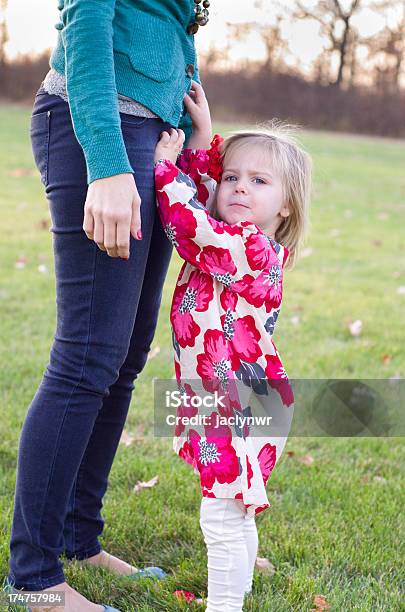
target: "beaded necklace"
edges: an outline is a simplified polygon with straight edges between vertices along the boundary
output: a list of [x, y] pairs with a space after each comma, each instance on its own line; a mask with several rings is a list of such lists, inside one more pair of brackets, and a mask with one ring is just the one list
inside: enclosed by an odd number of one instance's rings
[[194, 6], [195, 20], [188, 26], [187, 31], [190, 34], [196, 34], [200, 26], [204, 26], [208, 23], [209, 19], [209, 13], [208, 9], [210, 6], [209, 0], [194, 0], [195, 8]]

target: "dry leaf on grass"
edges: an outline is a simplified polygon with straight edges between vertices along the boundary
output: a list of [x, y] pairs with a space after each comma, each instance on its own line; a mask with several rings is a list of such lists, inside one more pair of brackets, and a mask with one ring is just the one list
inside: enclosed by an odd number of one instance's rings
[[146, 482], [140, 481], [137, 482], [133, 489], [133, 492], [136, 493], [146, 488], [151, 488], [155, 486], [158, 482], [159, 478], [159, 476], [157, 475], [150, 480]]
[[311, 466], [314, 462], [314, 458], [310, 455], [306, 455], [298, 458], [298, 461], [303, 464], [309, 466]]
[[50, 221], [49, 219], [43, 218], [42, 220], [41, 218], [37, 225], [38, 228], [41, 229], [47, 230], [48, 229], [50, 225]]
[[377, 217], [380, 220], [384, 220], [388, 219], [389, 215], [385, 212], [382, 212], [378, 214]]
[[22, 256], [18, 258], [15, 263], [15, 268], [18, 269], [22, 269], [25, 267], [27, 259], [23, 256]]
[[295, 451], [287, 451], [287, 456], [290, 457], [294, 457], [295, 455]]
[[8, 173], [8, 175], [16, 178], [20, 178], [26, 176], [36, 176], [36, 171], [35, 173], [32, 169], [26, 168], [17, 168], [10, 170]]
[[361, 320], [356, 320], [354, 321], [349, 321], [348, 326], [348, 328], [352, 336], [357, 337], [361, 335], [363, 324]]
[[313, 603], [315, 606], [315, 608], [311, 609], [311, 612], [319, 612], [324, 611], [332, 609], [331, 608], [330, 604], [327, 602], [326, 598], [322, 595], [316, 595], [315, 594]]
[[155, 346], [148, 354], [147, 359], [148, 361], [152, 359], [157, 355], [159, 354], [161, 349], [160, 348], [159, 346]]
[[383, 354], [381, 358], [381, 362], [385, 365], [390, 363], [391, 361], [391, 356], [388, 354]]
[[130, 446], [135, 439], [136, 438], [124, 429], [123, 431], [119, 442], [125, 445], [126, 446]]
[[380, 482], [379, 483], [383, 484], [387, 483], [387, 481], [384, 477], [377, 475], [372, 479], [376, 482]]
[[309, 256], [312, 255], [313, 251], [314, 250], [310, 247], [305, 247], [301, 252], [301, 257], [304, 258]]
[[255, 566], [257, 570], [264, 574], [268, 575], [272, 575], [274, 574], [276, 570], [274, 565], [266, 558], [257, 557], [256, 559]]

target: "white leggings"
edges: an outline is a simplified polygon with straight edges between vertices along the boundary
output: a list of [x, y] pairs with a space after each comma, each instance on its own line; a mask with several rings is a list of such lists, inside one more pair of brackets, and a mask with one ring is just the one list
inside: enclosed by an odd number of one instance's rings
[[208, 562], [208, 595], [206, 612], [241, 612], [243, 608], [244, 594], [251, 591], [254, 567], [258, 548], [258, 538], [255, 517], [247, 515], [244, 504], [241, 500], [203, 497], [201, 501], [200, 516], [200, 524], [207, 548]]

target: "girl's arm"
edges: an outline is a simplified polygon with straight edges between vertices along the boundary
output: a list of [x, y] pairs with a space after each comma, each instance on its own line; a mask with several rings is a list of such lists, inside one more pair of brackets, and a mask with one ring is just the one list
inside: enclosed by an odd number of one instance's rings
[[[273, 272], [281, 275], [281, 269], [285, 261], [288, 251], [264, 235], [256, 225], [247, 221], [232, 225], [213, 219], [197, 197], [198, 190], [194, 181], [190, 176], [184, 173], [168, 159], [160, 159], [155, 164], [155, 179], [158, 210], [165, 232], [183, 259], [205, 272], [210, 274], [231, 288], [237, 289], [237, 285], [232, 284], [242, 281], [244, 291], [249, 283], [257, 278], [264, 271], [279, 268]], [[197, 164], [196, 157], [192, 163]], [[204, 163], [200, 168], [205, 168]]]

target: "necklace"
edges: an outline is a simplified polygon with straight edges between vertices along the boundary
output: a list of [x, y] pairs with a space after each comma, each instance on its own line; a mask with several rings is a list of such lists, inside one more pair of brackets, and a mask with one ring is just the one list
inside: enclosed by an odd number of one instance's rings
[[210, 6], [209, 0], [194, 0], [195, 8], [194, 6], [195, 20], [188, 26], [187, 31], [190, 34], [196, 34], [200, 26], [204, 26], [208, 23], [209, 19], [209, 13], [208, 9]]

